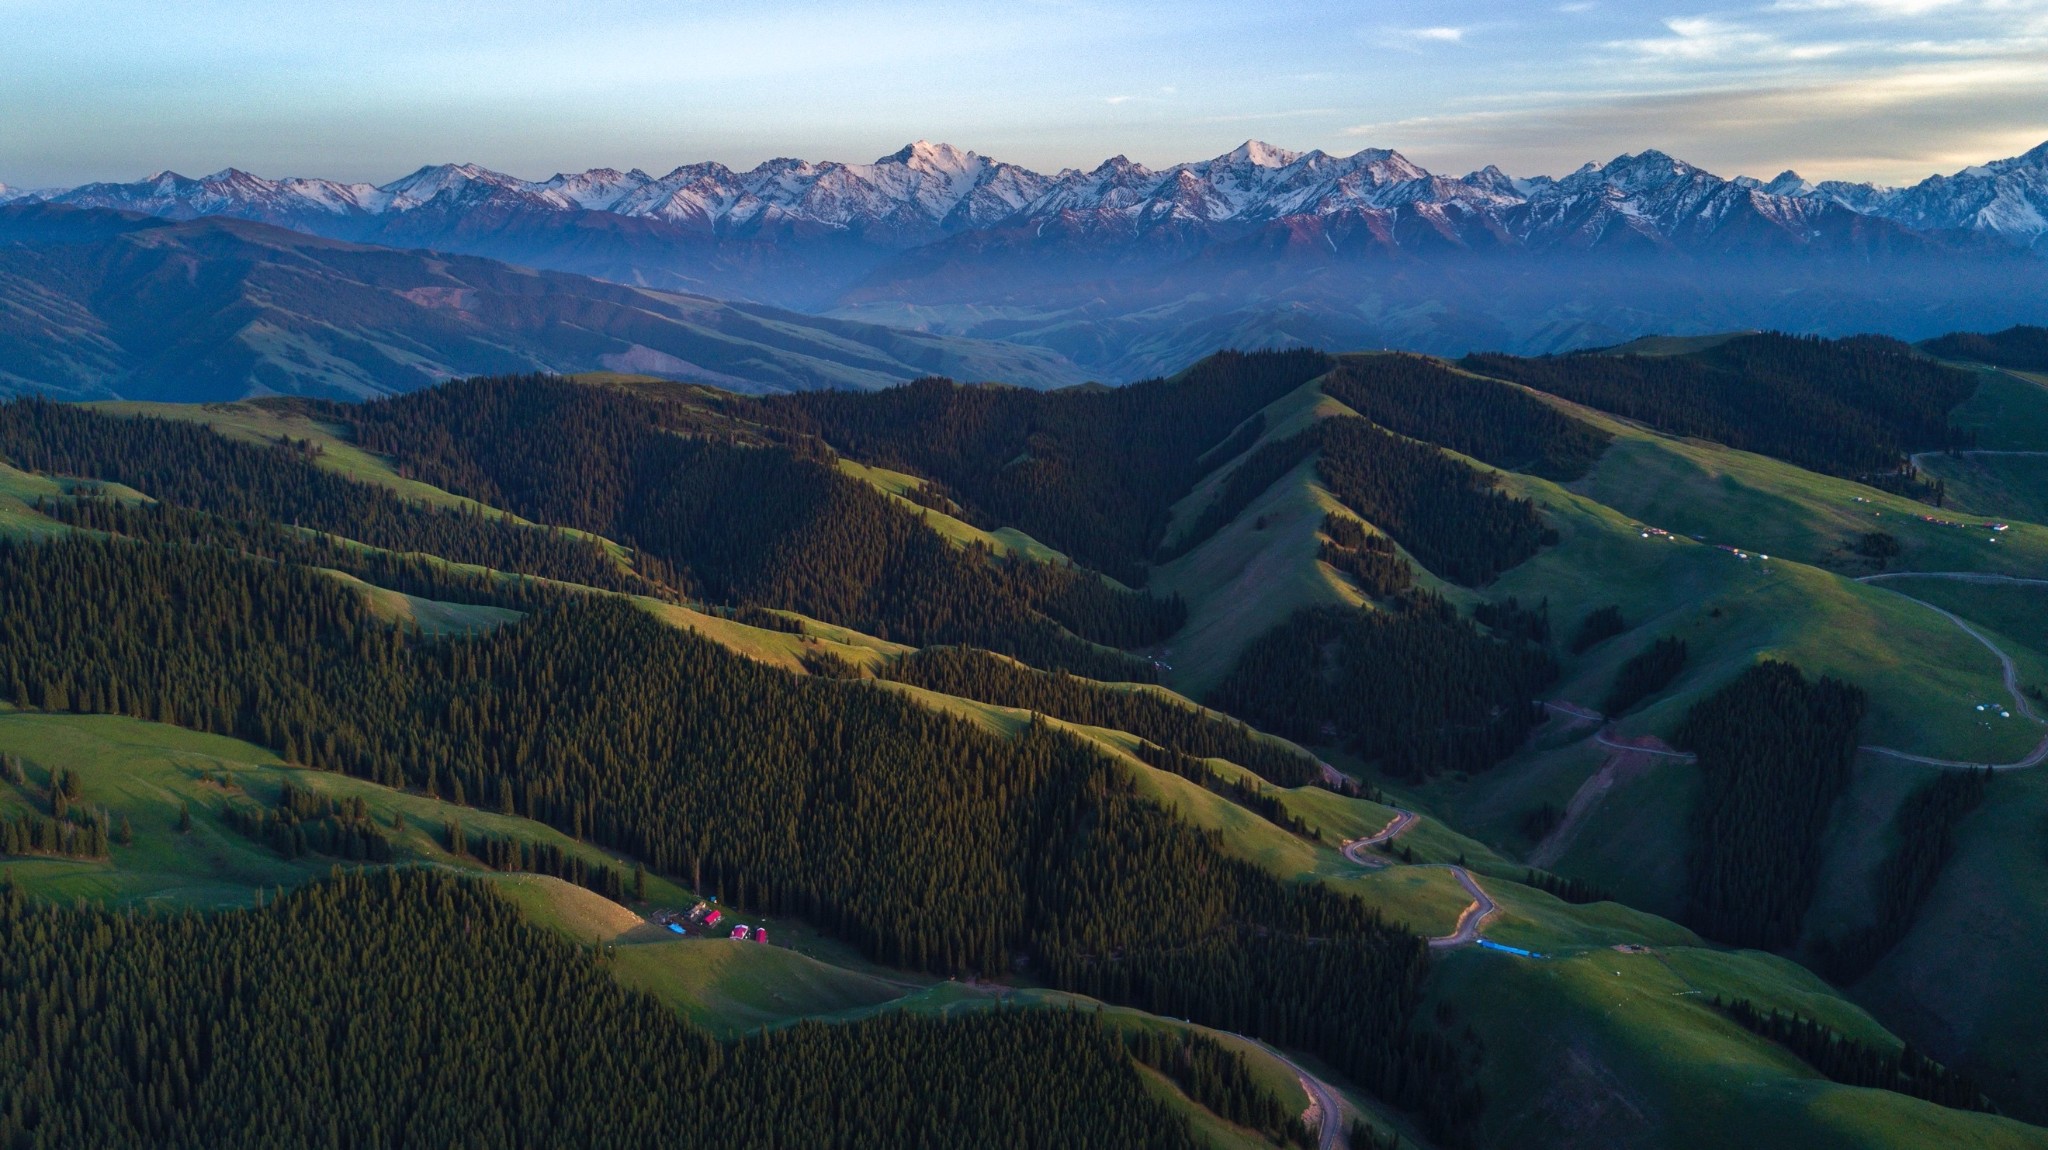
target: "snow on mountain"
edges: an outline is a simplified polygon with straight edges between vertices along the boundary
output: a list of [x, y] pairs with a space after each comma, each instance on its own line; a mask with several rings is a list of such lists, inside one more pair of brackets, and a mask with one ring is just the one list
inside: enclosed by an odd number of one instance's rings
[[1514, 178], [1492, 165], [1459, 178], [1435, 175], [1389, 149], [1367, 149], [1348, 156], [1292, 152], [1253, 139], [1222, 155], [1155, 171], [1119, 155], [1093, 168], [1046, 175], [944, 144], [920, 140], [866, 165], [777, 158], [740, 173], [715, 163], [688, 164], [661, 176], [602, 168], [531, 182], [472, 164], [432, 165], [380, 186], [313, 179], [268, 180], [233, 168], [194, 180], [168, 171], [131, 184], [99, 183], [38, 196], [64, 203], [123, 209], [173, 218], [231, 215], [315, 230], [427, 209], [457, 215], [478, 207], [546, 213], [587, 211], [653, 219], [708, 235], [778, 239], [844, 233], [897, 249], [999, 224], [1059, 221], [1069, 235], [1119, 235], [1171, 221], [1181, 229], [1244, 230], [1287, 219], [1359, 218], [1390, 237], [1411, 217], [1445, 239], [1510, 237], [1527, 246], [1587, 246], [1619, 242], [1663, 247], [1700, 241], [1735, 223], [1761, 224], [1805, 243], [1819, 214], [1834, 205], [1921, 231], [1962, 229], [2030, 243], [2048, 230], [2048, 146], [1901, 189], [1835, 182], [1812, 185], [1789, 170], [1769, 181], [1719, 177], [1654, 149], [1587, 166], [1563, 177]]
[[1907, 188], [1887, 188], [1869, 184], [1823, 183], [1813, 192], [1862, 214], [1875, 215], [1921, 231], [1953, 229], [1986, 232], [2023, 243], [2036, 242], [2048, 229], [2048, 142], [2020, 156], [1968, 167], [1950, 176], [1936, 175]]

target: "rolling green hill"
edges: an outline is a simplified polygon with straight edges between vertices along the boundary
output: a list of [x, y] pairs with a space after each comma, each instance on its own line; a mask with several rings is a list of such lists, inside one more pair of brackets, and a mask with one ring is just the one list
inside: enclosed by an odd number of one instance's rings
[[[1069, 1008], [1121, 1038], [1128, 1083], [1209, 1146], [1273, 1145], [1213, 1083], [1130, 1055], [1136, 1035], [1213, 1038], [1287, 1115], [1330, 1090], [1343, 1111], [1422, 1146], [2048, 1145], [2041, 1127], [1832, 1080], [1792, 1048], [1743, 1027], [1716, 1000], [1798, 1013], [1878, 1058], [1912, 1044], [1971, 1076], [2010, 1115], [2039, 1119], [2048, 1084], [2026, 960], [2048, 937], [2041, 775], [1995, 778], [1899, 944], [1853, 985], [1833, 988], [1811, 971], [1817, 941], [1869, 923], [1930, 767], [1864, 754], [1822, 837], [1820, 896], [1786, 954], [1729, 948], [1685, 926], [1688, 831], [1712, 794], [1698, 765], [1664, 749], [1691, 708], [1767, 657], [1854, 682], [1870, 699], [1861, 742], [1934, 757], [2009, 762], [2042, 737], [2005, 689], [1994, 653], [1939, 611], [1953, 612], [2015, 658], [2022, 685], [2048, 684], [2048, 596], [2020, 579], [2048, 566], [2048, 529], [1945, 509], [1420, 361], [1344, 360], [1354, 405], [1331, 399], [1305, 357], [1196, 370], [1115, 401], [923, 384], [869, 406], [858, 396], [773, 404], [621, 376], [546, 387], [563, 415], [491, 424], [480, 401], [420, 421], [297, 402], [110, 409], [201, 422], [308, 483], [334, 481], [351, 518], [259, 530], [249, 501], [114, 515], [115, 501], [160, 497], [12, 467], [0, 472], [0, 558], [13, 580], [0, 747], [23, 771], [0, 784], [0, 820], [69, 819], [71, 858], [33, 851], [0, 865], [37, 904], [239, 912], [293, 890], [316, 902], [337, 863], [475, 876], [650, 1007], [727, 1043], [893, 1041], [898, 1018], [972, 1023]], [[1014, 660], [926, 649], [938, 634], [849, 625], [908, 616], [801, 612], [743, 579], [721, 607], [667, 591], [713, 572], [761, 516], [705, 517], [690, 536], [656, 534], [703, 511], [636, 471], [664, 438], [594, 445], [561, 430], [620, 397], [621, 427], [653, 411], [687, 451], [787, 454], [743, 497], [718, 486], [698, 502], [765, 508], [814, 482], [911, 526], [932, 562], [902, 584], [902, 603], [942, 618], [977, 570], [1053, 581], [1014, 593], [1161, 663], [1166, 686], [1058, 678]], [[1598, 706], [1623, 663], [1665, 635], [1687, 644], [1680, 672], [1612, 727], [1559, 713], [1496, 750], [1392, 777], [1395, 749], [1435, 746], [1457, 684], [1371, 731], [1282, 727], [1310, 750], [1170, 706], [1205, 699], [1305, 607], [1440, 630], [1484, 675], [1526, 659], [1547, 699]], [[1523, 507], [1542, 531], [1494, 577], [1444, 578], [1421, 560], [1472, 542], [1316, 454], [1350, 449], [1340, 437], [1296, 437], [1366, 409], [1407, 430], [1394, 455]], [[375, 549], [360, 489], [400, 505], [595, 547], [617, 585], [584, 584]], [[1097, 414], [1121, 434], [1154, 426], [1143, 397], [1198, 400], [1204, 449], [1165, 468], [1085, 426]], [[651, 920], [713, 892], [775, 945], [677, 937]], [[797, 531], [763, 562], [807, 580], [873, 556]], [[1329, 546], [1382, 535], [1413, 586], [1376, 594]], [[1391, 697], [1459, 665], [1418, 658], [1351, 676]], [[1304, 684], [1349, 657], [1346, 637], [1296, 663]], [[1580, 649], [1570, 641], [1584, 619], [1612, 606], [1619, 629]], [[1030, 535], [990, 509], [1036, 497]], [[1266, 448], [1304, 441], [1310, 453], [1258, 472]], [[1144, 472], [1114, 498], [1093, 489], [1121, 467]], [[1083, 553], [1116, 565], [1121, 583], [1066, 564]], [[1013, 452], [992, 467], [966, 447], [983, 436]], [[1525, 427], [1495, 416], [1534, 404], [1556, 414]], [[494, 872], [478, 861], [511, 841], [518, 862]], [[1442, 410], [1416, 384], [1459, 379]], [[525, 383], [448, 388], [484, 400]], [[1896, 543], [1880, 558], [1858, 544], [1880, 530]], [[1471, 617], [1512, 595], [1524, 613]]]

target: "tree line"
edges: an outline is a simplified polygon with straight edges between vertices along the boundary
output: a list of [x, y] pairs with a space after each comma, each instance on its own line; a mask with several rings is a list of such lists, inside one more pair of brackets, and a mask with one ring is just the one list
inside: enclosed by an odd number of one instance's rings
[[1244, 1058], [1209, 1037], [1186, 1029], [1170, 1032], [1153, 1029], [1124, 1030], [1123, 1045], [1132, 1058], [1165, 1074], [1193, 1101], [1227, 1121], [1256, 1131], [1279, 1143], [1311, 1148], [1316, 1144], [1312, 1132], [1274, 1096], [1255, 1081]]
[[347, 572], [378, 587], [428, 599], [528, 611], [573, 592], [533, 577], [506, 571], [470, 572], [432, 555], [403, 554], [349, 542], [335, 536], [265, 521], [238, 520], [158, 502], [143, 504], [124, 502], [91, 493], [60, 499], [38, 498], [32, 506], [47, 518], [86, 531], [122, 536], [139, 541], [182, 544], [222, 549], [299, 565]]
[[342, 802], [286, 781], [282, 783], [277, 801], [267, 810], [240, 803], [229, 803], [224, 812], [224, 822], [238, 833], [266, 845], [285, 858], [295, 859], [316, 853], [347, 861], [390, 862], [393, 857], [390, 833], [370, 818], [365, 800], [359, 797]]
[[[47, 816], [32, 809], [9, 816], [0, 816], [0, 855], [24, 856], [43, 855], [69, 858], [97, 859], [107, 857], [110, 839], [110, 818], [104, 810], [76, 805], [80, 789], [75, 775], [60, 769], [50, 773], [44, 799], [50, 811]], [[36, 796], [23, 759], [11, 754], [0, 754], [0, 775], [33, 803]]]
[[[1417, 1014], [1427, 948], [1350, 896], [1277, 880], [1137, 793], [1135, 778], [1099, 749], [1039, 723], [1006, 740], [867, 683], [797, 676], [740, 657], [614, 597], [572, 596], [484, 634], [434, 640], [379, 624], [356, 594], [314, 571], [220, 551], [77, 536], [40, 543], [0, 541], [0, 693], [26, 707], [121, 713], [247, 739], [280, 750], [286, 759], [528, 817], [633, 857], [728, 903], [807, 918], [885, 963], [937, 972], [1000, 972], [1028, 960], [1066, 988], [1096, 990], [1143, 1007], [1170, 985], [1201, 994], [1173, 1013], [1314, 1050], [1452, 1134], [1471, 1119], [1467, 1066]], [[1296, 956], [1285, 972], [1247, 964], [1237, 948], [1210, 943], [1234, 931], [1261, 932], [1263, 949]], [[1342, 994], [1307, 976], [1343, 954]]]
[[1322, 385], [1324, 392], [1380, 426], [1410, 438], [1440, 445], [1492, 466], [1565, 482], [1583, 477], [1611, 441], [1611, 435], [1515, 387], [1458, 371], [1438, 360], [1406, 353], [1343, 356]]
[[1435, 447], [1404, 439], [1363, 420], [1343, 417], [1321, 420], [1313, 431], [1319, 442], [1318, 475], [1342, 504], [1398, 541], [1428, 570], [1452, 582], [1478, 587], [1534, 555], [1541, 546], [1557, 542], [1556, 532], [1544, 526], [1531, 500], [1512, 498], [1499, 490], [1499, 474], [1478, 471]]
[[1995, 333], [1958, 332], [1927, 341], [1920, 345], [1926, 351], [1941, 358], [1981, 362], [2014, 370], [2037, 372], [2048, 371], [2048, 327], [2016, 325]]
[[1150, 766], [1193, 782], [1291, 833], [1313, 840], [1319, 836], [1318, 829], [1292, 813], [1277, 797], [1265, 791], [1254, 777], [1235, 776], [1228, 778], [1210, 767], [1206, 760], [1141, 740], [1135, 752], [1138, 758]]
[[518, 837], [465, 831], [459, 820], [444, 822], [440, 836], [444, 847], [456, 856], [477, 862], [494, 871], [534, 873], [558, 878], [623, 904], [630, 888], [635, 898], [644, 896], [644, 871], [636, 871], [630, 883], [619, 868], [603, 864], [592, 864], [554, 843], [529, 841]]
[[[997, 1009], [942, 1019], [896, 1013], [838, 1026], [809, 1023], [720, 1044], [659, 1002], [621, 988], [602, 956], [530, 925], [482, 883], [417, 869], [338, 874], [255, 910], [167, 914], [33, 905], [15, 884], [0, 882], [0, 1141], [11, 1147], [673, 1146], [931, 1148], [959, 1146], [1196, 1149], [1187, 1120], [1150, 1095], [1120, 1035], [1087, 1012]], [[1253, 1117], [1270, 1113], [1231, 1056], [1193, 1043], [1186, 1054], [1197, 1089]]]
[[1687, 871], [1686, 922], [1705, 936], [1739, 946], [1777, 949], [1794, 943], [1819, 881], [1822, 840], [1835, 800], [1847, 786], [1866, 700], [1860, 688], [1826, 676], [1810, 681], [1789, 663], [1767, 659], [1750, 667], [1729, 684], [1693, 705], [1674, 733], [1674, 743], [1696, 753], [1703, 786], [1691, 821]]
[[1967, 434], [1949, 426], [1949, 413], [1975, 391], [1978, 382], [1967, 373], [1933, 362], [1899, 341], [1868, 335], [1836, 340], [1760, 332], [1732, 338], [1701, 350], [1662, 356], [1584, 352], [1528, 359], [1490, 353], [1467, 356], [1461, 366], [1642, 422], [1667, 433], [1703, 438], [1777, 458], [1807, 469], [1850, 478], [1881, 477], [1901, 471], [1913, 451], [1969, 445]]

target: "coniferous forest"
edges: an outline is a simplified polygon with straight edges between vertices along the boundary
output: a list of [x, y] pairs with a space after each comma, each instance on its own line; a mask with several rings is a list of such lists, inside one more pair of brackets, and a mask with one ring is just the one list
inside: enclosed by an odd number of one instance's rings
[[917, 514], [834, 468], [830, 448], [801, 435], [763, 437], [750, 425], [721, 424], [722, 435], [705, 432], [702, 410], [643, 396], [536, 376], [461, 382], [348, 411], [364, 445], [392, 454], [409, 475], [540, 520], [576, 526], [619, 540], [656, 557], [690, 592], [712, 600], [784, 608], [913, 644], [968, 642], [1101, 678], [1149, 678], [1149, 665], [1100, 650], [1087, 642], [1150, 641], [1177, 624], [1174, 606], [1137, 593], [1077, 588], [1082, 577], [1007, 570], [984, 551], [959, 549], [921, 523]]
[[1324, 741], [1333, 731], [1360, 754], [1397, 777], [1420, 779], [1443, 771], [1480, 771], [1508, 755], [1541, 718], [1533, 698], [1556, 674], [1555, 662], [1537, 647], [1486, 637], [1438, 598], [1413, 592], [1390, 610], [1317, 609], [1304, 611], [1251, 645], [1208, 701], [1259, 726], [1305, 742]]
[[934, 478], [983, 526], [1013, 525], [1132, 586], [1144, 582], [1143, 564], [1158, 546], [1171, 505], [1212, 465], [1230, 457], [1211, 450], [1268, 404], [1329, 370], [1333, 360], [1317, 351], [1213, 355], [1178, 376], [1115, 388], [1077, 388], [1048, 393], [1014, 388], [968, 387], [935, 378], [873, 394], [814, 391], [760, 401], [764, 420], [816, 434], [856, 458]]
[[1687, 922], [1708, 937], [1742, 946], [1777, 948], [1795, 941], [1819, 880], [1821, 840], [1836, 799], [1847, 785], [1866, 699], [1860, 689], [1828, 677], [1808, 681], [1791, 663], [1767, 661], [1754, 665], [1718, 692], [1694, 705], [1678, 729], [1674, 742], [1697, 753], [1704, 786], [1693, 819], [1687, 883]]
[[[8, 1146], [306, 1147], [479, 1145], [517, 1147], [661, 1145], [907, 1147], [1199, 1147], [1190, 1129], [1146, 1090], [1116, 1034], [1085, 1013], [999, 1010], [945, 1021], [895, 1014], [846, 1025], [807, 1024], [722, 1045], [653, 1001], [621, 989], [601, 957], [521, 922], [512, 906], [474, 881], [403, 870], [337, 876], [256, 910], [159, 915], [33, 906], [14, 885], [0, 883], [0, 1139]], [[1198, 1073], [1235, 1097], [1244, 1116], [1275, 1124], [1221, 1051], [1197, 1048]]]
[[[1473, 1114], [1462, 1077], [1469, 1056], [1453, 1052], [1414, 1016], [1426, 957], [1418, 940], [1321, 886], [1290, 886], [1221, 853], [1213, 839], [1136, 796], [1131, 780], [1101, 753], [1043, 727], [1005, 741], [859, 682], [799, 678], [746, 661], [615, 599], [572, 597], [482, 636], [432, 641], [378, 625], [357, 597], [320, 573], [220, 551], [79, 538], [32, 544], [0, 541], [0, 690], [10, 702], [42, 709], [115, 712], [248, 738], [313, 766], [517, 813], [630, 854], [725, 900], [817, 921], [886, 963], [943, 972], [1004, 972], [1024, 956], [1076, 989], [1233, 1028], [1319, 1052], [1453, 1136]], [[1344, 954], [1347, 998], [1336, 1005], [1303, 973]], [[1270, 935], [1256, 963], [1222, 940], [1241, 929]]]
[[519, 525], [500, 515], [424, 506], [379, 487], [350, 481], [318, 468], [302, 447], [292, 444], [258, 445], [234, 441], [197, 424], [168, 419], [119, 417], [31, 397], [0, 405], [0, 454], [23, 469], [122, 483], [159, 501], [236, 520], [304, 527], [396, 552], [429, 553], [450, 561], [521, 572], [613, 590], [656, 591], [656, 587], [615, 564], [599, 544], [553, 528]]
[[[1532, 1050], [1562, 1057], [1577, 1037], [1505, 1038], [1500, 989], [1633, 955], [1626, 996], [1675, 975], [1695, 993], [1667, 1007], [1740, 1047], [1768, 1091], [1873, 1087], [1964, 1111], [2007, 1099], [1979, 1062], [1847, 1037], [1826, 987], [1802, 973], [1800, 1014], [1767, 1005], [1792, 958], [1857, 995], [1889, 975], [1992, 781], [1987, 771], [1936, 774], [1905, 797], [1858, 927], [1819, 931], [1813, 908], [1867, 711], [1892, 697], [1742, 653], [1733, 680], [1720, 600], [1695, 619], [1577, 565], [1636, 542], [1505, 471], [1570, 483], [1599, 463], [1612, 438], [1562, 399], [1877, 483], [1910, 451], [1955, 441], [1946, 422], [1971, 380], [1890, 341], [1761, 335], [1672, 355], [1471, 356], [1459, 366], [1408, 354], [1220, 353], [1171, 378], [1045, 392], [932, 378], [880, 391], [751, 396], [628, 376], [469, 378], [362, 405], [278, 398], [171, 419], [25, 398], [0, 405], [0, 726], [28, 755], [0, 757], [0, 1147], [586, 1145], [1202, 1147], [1221, 1120], [1243, 1141], [1308, 1148], [1351, 1121], [1354, 1146], [1501, 1146], [1553, 1119], [1531, 1096]], [[1696, 939], [1634, 905], [1641, 885], [1571, 843], [1604, 833], [1585, 802], [1632, 803], [1610, 730], [1692, 751], [1657, 759], [1668, 878]], [[265, 877], [255, 900], [118, 887], [124, 869], [175, 851]], [[240, 738], [284, 760], [164, 750], [136, 771], [186, 771], [145, 809], [121, 759], [79, 758], [122, 739]], [[768, 960], [875, 1004], [743, 1016]], [[690, 903], [774, 928], [779, 950], [706, 936]], [[734, 956], [730, 968], [650, 973], [639, 947]], [[1581, 1043], [1592, 1076], [1634, 1091], [1638, 1070]], [[1325, 1115], [1310, 1072], [1370, 1100]]]

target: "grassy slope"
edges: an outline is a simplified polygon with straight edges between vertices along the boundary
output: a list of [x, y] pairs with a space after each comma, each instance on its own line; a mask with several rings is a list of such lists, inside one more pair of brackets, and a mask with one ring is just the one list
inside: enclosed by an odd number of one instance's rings
[[1432, 991], [1453, 1001], [1489, 1045], [1482, 1082], [1492, 1100], [1483, 1126], [1492, 1144], [1624, 1147], [2019, 1147], [2048, 1145], [2048, 1132], [2000, 1118], [1950, 1111], [1895, 1094], [1844, 1087], [1823, 1079], [1782, 1049], [1763, 1042], [1720, 1017], [1707, 1002], [1711, 996], [1742, 997], [1820, 1017], [1840, 1030], [1873, 1042], [1893, 1042], [1869, 1017], [1799, 968], [1764, 955], [1661, 947], [1652, 954], [1625, 954], [1604, 948], [1539, 962], [1469, 949], [1446, 957]]
[[[1180, 594], [1189, 605], [1189, 622], [1170, 642], [1165, 660], [1173, 667], [1166, 680], [1181, 693], [1198, 699], [1219, 683], [1244, 647], [1303, 607], [1360, 604], [1359, 593], [1331, 568], [1316, 559], [1324, 514], [1342, 507], [1316, 480], [1314, 462], [1307, 460], [1267, 490], [1230, 524], [1184, 556], [1155, 570], [1147, 586], [1159, 595]], [[1267, 428], [1249, 450], [1296, 435], [1316, 419], [1356, 413], [1323, 393], [1313, 380], [1264, 408]], [[1174, 506], [1166, 537], [1173, 538], [1207, 509], [1233, 468], [1220, 466]]]
[[833, 1014], [898, 1000], [918, 986], [828, 964], [786, 947], [720, 939], [672, 939], [668, 941], [631, 941], [617, 947], [614, 970], [621, 982], [669, 1004], [714, 1033], [727, 1037], [808, 1017]]
[[[1862, 584], [1771, 551], [1745, 559], [1680, 536], [1644, 538], [1636, 524], [1670, 525], [1611, 508], [1580, 489], [1647, 492], [1671, 474], [1666, 464], [1705, 453], [1740, 454], [1652, 437], [1618, 441], [1587, 478], [1568, 489], [1527, 476], [1509, 475], [1508, 489], [1534, 499], [1560, 533], [1561, 543], [1504, 575], [1487, 593], [1550, 600], [1554, 631], [1567, 637], [1586, 612], [1605, 603], [1619, 603], [1633, 631], [1566, 660], [1558, 695], [1597, 707], [1619, 664], [1663, 633], [1677, 634], [1689, 642], [1688, 670], [1671, 692], [1623, 721], [1624, 731], [1665, 731], [1692, 700], [1764, 655], [1789, 658], [1811, 673], [1833, 673], [1857, 682], [1872, 695], [1867, 741], [1944, 757], [2005, 761], [2033, 745], [2028, 733], [1980, 726], [1973, 704], [2003, 694], [1996, 660], [1986, 650], [1937, 615], [1878, 585]], [[1958, 530], [1917, 522], [1904, 529], [1943, 570], [2000, 569], [2048, 544], [2048, 530], [2015, 524], [2011, 549], [1971, 555]], [[1808, 488], [1837, 482], [1771, 465], [1750, 472], [1760, 486], [1738, 486], [1748, 515], [1768, 503], [1790, 518], [1824, 519], [1833, 510]], [[1656, 498], [1705, 513], [1732, 485], [1697, 471], [1689, 488], [1669, 489]], [[1984, 553], [2006, 545], [1982, 543]]]
[[1923, 474], [1945, 481], [1948, 507], [1977, 516], [2019, 519], [2037, 523], [2048, 522], [2048, 456], [1993, 455], [1947, 456], [1937, 454], [1922, 457], [1920, 465]]
[[872, 667], [911, 648], [877, 639], [845, 628], [822, 624], [802, 616], [789, 616], [802, 622], [806, 632], [801, 635], [748, 625], [675, 604], [637, 596], [634, 602], [664, 622], [698, 633], [743, 655], [793, 671], [802, 671], [801, 656], [806, 651], [831, 653], [859, 667]]
[[[270, 751], [239, 741], [124, 717], [0, 711], [0, 748], [30, 762], [30, 783], [42, 787], [53, 768], [76, 772], [83, 786], [82, 801], [130, 819], [136, 839], [132, 847], [115, 846], [108, 861], [12, 860], [8, 868], [34, 891], [58, 899], [84, 898], [113, 905], [158, 904], [204, 907], [246, 906], [259, 891], [325, 876], [335, 860], [313, 857], [290, 861], [228, 829], [218, 816], [231, 801], [272, 803], [283, 780], [338, 798], [364, 798], [380, 826], [402, 813], [406, 827], [394, 840], [403, 857], [420, 862], [455, 865], [437, 841], [444, 820], [459, 819], [466, 828], [556, 844], [591, 861], [630, 867], [622, 860], [528, 820], [469, 809], [344, 776], [288, 765]], [[650, 900], [658, 905], [687, 904], [682, 889], [649, 876]], [[182, 836], [175, 829], [181, 803], [191, 804], [194, 830]], [[205, 773], [228, 775], [236, 783], [236, 793], [200, 780]], [[0, 783], [9, 803], [25, 801], [16, 789]]]
[[1976, 448], [1986, 450], [2048, 450], [2048, 376], [1983, 369], [1978, 392], [1951, 413], [1951, 424], [1977, 432]]
[[352, 574], [327, 569], [324, 573], [362, 593], [377, 617], [393, 624], [408, 623], [418, 627], [422, 633], [429, 635], [462, 634], [486, 630], [522, 618], [522, 612], [497, 607], [439, 601], [394, 591], [368, 583]]
[[1852, 989], [1855, 997], [1928, 1052], [1977, 1073], [2008, 1110], [2036, 1121], [2048, 1120], [2048, 999], [2048, 985], [2040, 976], [2040, 956], [2048, 947], [2048, 794], [2048, 774], [2033, 770], [1998, 777], [1981, 808], [1960, 827], [1958, 849], [1908, 937], [1867, 977]]
[[1065, 554], [1014, 528], [1005, 527], [992, 532], [917, 503], [906, 496], [905, 492], [923, 487], [924, 480], [904, 473], [864, 465], [842, 457], [837, 464], [842, 473], [866, 483], [889, 496], [912, 513], [921, 516], [930, 528], [960, 547], [979, 544], [999, 556], [1018, 554], [1037, 561], [1071, 563]]
[[[1624, 1095], [1653, 1089], [1685, 1091], [1734, 1077], [1722, 1067], [1693, 1062], [1706, 1055], [1744, 1067], [1744, 1105], [1760, 1105], [1765, 1098], [1794, 1097], [1799, 1107], [1772, 1111], [1792, 1130], [1811, 1138], [1818, 1130], [1837, 1134], [1849, 1145], [1915, 1145], [1872, 1128], [1843, 1132], [1841, 1124], [1874, 1107], [1909, 1131], [1970, 1138], [1981, 1127], [1998, 1135], [1984, 1145], [2029, 1145], [2030, 1133], [1893, 1096], [1860, 1100], [1846, 1117], [1826, 1101], [1843, 1088], [1821, 1081], [1781, 1052], [1709, 1014], [1694, 994], [1675, 1017], [1661, 1004], [1617, 1016], [1599, 996], [1609, 988], [1592, 974], [1620, 942], [1657, 946], [1665, 957], [1629, 961], [1669, 963], [1705, 991], [1801, 1009], [1871, 1041], [1891, 1041], [1881, 1026], [1800, 967], [1777, 956], [1708, 947], [1677, 925], [1612, 902], [1577, 907], [1509, 881], [1482, 879], [1502, 909], [1486, 936], [1557, 957], [1539, 962], [1462, 951], [1447, 959], [1447, 973], [1471, 963], [1495, 964], [1479, 977], [1452, 976], [1447, 993], [1488, 1039], [1510, 1048], [1506, 1058], [1489, 1057], [1489, 1091], [1526, 1107], [1537, 1106], [1549, 1089], [1541, 1067], [1514, 1066], [1516, 1049], [1527, 1044], [1530, 1003], [1491, 991], [1500, 974], [1562, 969], [1571, 992], [1564, 1004], [1540, 1007], [1545, 1025], [1570, 1036], [1591, 1028], [1615, 1047], [1599, 1081]], [[1145, 790], [1195, 824], [1221, 832], [1227, 850], [1293, 881], [1324, 881], [1366, 899], [1389, 917], [1424, 933], [1448, 933], [1467, 899], [1448, 869], [1435, 866], [1393, 866], [1363, 873], [1328, 847], [1293, 836], [1183, 779], [1128, 761]], [[1390, 808], [1322, 792], [1321, 807], [1335, 835], [1383, 825]], [[1445, 829], [1438, 832], [1446, 842], [1431, 850], [1427, 822], [1401, 839], [1426, 859], [1452, 845], [1470, 852], [1475, 871], [1517, 874], [1520, 869]], [[1671, 1110], [1657, 1116], [1646, 1144], [1690, 1144]], [[1675, 1018], [1708, 1037], [1667, 1046], [1657, 1032]], [[1077, 728], [1107, 746], [1123, 751], [1130, 736], [1098, 729]], [[1744, 1131], [1739, 1110], [1719, 1117], [1719, 1132]], [[1648, 999], [1639, 985], [1630, 992]]]
[[[1576, 408], [1577, 413], [1614, 431], [1616, 440], [1589, 475], [1570, 488], [1639, 521], [1682, 534], [1860, 575], [1875, 569], [1843, 546], [1864, 532], [1881, 531], [1897, 537], [1903, 549], [1892, 570], [1981, 571], [2023, 575], [2048, 567], [2048, 528], [2020, 522], [1998, 535], [1974, 527], [1982, 518], [1947, 511], [1841, 479], [1818, 475], [1768, 458], [1699, 441], [1673, 439]], [[1966, 526], [1929, 522], [1928, 518], [1953, 520]]]

